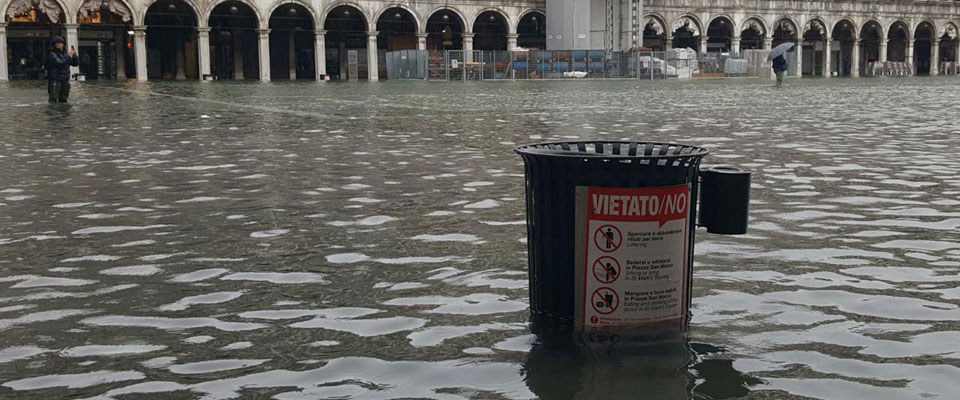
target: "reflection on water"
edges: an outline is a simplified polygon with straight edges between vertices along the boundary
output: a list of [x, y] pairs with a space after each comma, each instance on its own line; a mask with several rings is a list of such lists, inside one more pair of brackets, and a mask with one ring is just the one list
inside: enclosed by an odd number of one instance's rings
[[[956, 121], [960, 85], [948, 77], [926, 79], [797, 81], [779, 91], [755, 80], [676, 82], [516, 82], [452, 85], [413, 82], [373, 84], [77, 84], [71, 106], [48, 106], [41, 87], [28, 83], [0, 84], [0, 398], [26, 399], [161, 397], [225, 399], [243, 396], [281, 399], [504, 398], [705, 398], [772, 397], [911, 399], [951, 398], [960, 375], [960, 239], [960, 159], [953, 153], [960, 143]], [[648, 347], [596, 335], [585, 346], [532, 335], [527, 319], [526, 238], [521, 161], [511, 149], [522, 142], [595, 138], [679, 142], [711, 148], [710, 164], [733, 164], [754, 171], [751, 234], [733, 237], [698, 234], [692, 330], [687, 341]]]

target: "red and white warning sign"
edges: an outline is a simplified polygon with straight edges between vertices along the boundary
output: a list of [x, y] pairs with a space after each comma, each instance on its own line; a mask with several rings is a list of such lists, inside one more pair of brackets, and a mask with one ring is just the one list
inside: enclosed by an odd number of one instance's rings
[[578, 320], [583, 326], [633, 326], [658, 323], [680, 319], [684, 313], [685, 285], [687, 269], [690, 212], [692, 199], [689, 185], [642, 189], [585, 187], [577, 187], [577, 224], [578, 242], [576, 278], [576, 312]]

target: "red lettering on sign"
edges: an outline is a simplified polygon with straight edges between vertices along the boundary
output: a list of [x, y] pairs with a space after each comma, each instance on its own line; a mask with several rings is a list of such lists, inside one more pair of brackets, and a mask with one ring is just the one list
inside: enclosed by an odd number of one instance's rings
[[668, 221], [686, 218], [690, 210], [690, 191], [688, 185], [670, 187], [654, 189], [638, 189], [636, 194], [629, 194], [629, 189], [617, 188], [605, 188], [589, 187], [588, 219], [633, 222], [657, 221], [661, 227]]

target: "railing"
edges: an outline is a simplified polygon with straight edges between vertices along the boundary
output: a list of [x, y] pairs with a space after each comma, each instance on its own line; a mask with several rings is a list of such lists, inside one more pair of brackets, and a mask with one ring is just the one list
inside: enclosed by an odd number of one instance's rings
[[747, 72], [747, 62], [738, 55], [713, 53], [701, 55], [679, 51], [663, 52], [642, 51], [622, 52], [611, 52], [591, 50], [544, 51], [540, 50], [510, 51], [492, 51], [478, 50], [467, 52], [460, 50], [451, 50], [443, 52], [428, 52], [426, 79], [452, 81], [551, 79], [650, 79], [689, 78], [695, 76], [744, 76]]

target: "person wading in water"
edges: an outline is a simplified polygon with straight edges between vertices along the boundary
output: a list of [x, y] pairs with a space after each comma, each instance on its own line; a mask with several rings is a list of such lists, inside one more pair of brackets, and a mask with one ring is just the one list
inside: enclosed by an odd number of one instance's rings
[[71, 48], [69, 52], [65, 51], [66, 44], [62, 37], [55, 37], [53, 40], [53, 48], [45, 60], [45, 65], [48, 82], [48, 95], [50, 103], [67, 103], [70, 90], [70, 66], [79, 66], [79, 61], [76, 50]]
[[786, 72], [788, 68], [787, 62], [783, 56], [784, 55], [779, 55], [772, 60], [772, 68], [774, 73], [776, 77], [776, 85], [781, 87]]

